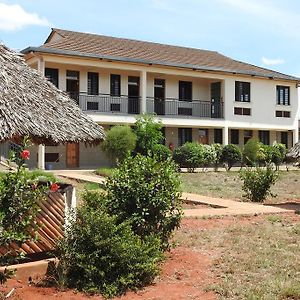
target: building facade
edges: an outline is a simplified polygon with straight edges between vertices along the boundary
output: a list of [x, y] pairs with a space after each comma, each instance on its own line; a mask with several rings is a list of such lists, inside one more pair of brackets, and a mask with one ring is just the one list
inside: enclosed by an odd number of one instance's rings
[[[123, 39], [57, 29], [53, 29], [45, 43], [39, 47], [28, 47], [22, 51], [28, 64], [41, 72], [55, 85], [60, 89], [67, 92], [92, 119], [106, 128], [116, 124], [134, 124], [137, 116], [142, 113], [154, 113], [164, 126], [165, 144], [171, 147], [181, 145], [188, 141], [196, 141], [202, 143], [236, 144], [242, 147], [251, 137], [256, 137], [266, 144], [271, 144], [276, 141], [291, 146], [298, 141], [298, 78], [230, 59], [216, 52]], [[90, 168], [108, 165], [109, 162], [99, 147], [92, 147], [75, 144], [55, 146], [47, 146], [38, 153], [45, 157], [46, 166], [53, 168]], [[37, 166], [38, 155], [34, 153], [30, 166]]]

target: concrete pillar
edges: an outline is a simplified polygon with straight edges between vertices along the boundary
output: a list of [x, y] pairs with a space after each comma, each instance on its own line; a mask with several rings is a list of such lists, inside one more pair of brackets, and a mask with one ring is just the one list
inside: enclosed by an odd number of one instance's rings
[[[45, 168], [45, 146], [41, 144], [39, 145], [38, 146], [38, 168], [44, 170]], [[44, 58], [39, 58], [38, 63], [38, 70], [41, 74], [41, 75], [45, 76], [45, 63], [43, 59]]]
[[223, 145], [228, 145], [229, 141], [229, 130], [228, 126], [226, 126], [222, 128], [223, 138]]
[[141, 108], [140, 112], [142, 113], [146, 113], [147, 111], [146, 105], [147, 91], [147, 74], [146, 70], [142, 70], [140, 74], [140, 78], [141, 102]]
[[41, 144], [39, 144], [38, 147], [38, 168], [44, 170], [45, 168], [45, 146]]
[[299, 140], [299, 129], [297, 126], [297, 128], [293, 130], [293, 144], [295, 145]]

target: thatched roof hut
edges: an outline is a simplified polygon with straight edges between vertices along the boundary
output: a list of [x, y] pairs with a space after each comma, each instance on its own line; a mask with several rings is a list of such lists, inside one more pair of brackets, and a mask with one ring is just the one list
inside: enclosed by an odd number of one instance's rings
[[0, 142], [12, 139], [17, 139], [27, 135], [31, 138], [32, 142], [39, 144], [54, 144], [70, 142], [84, 142], [90, 144], [97, 144], [106, 137], [103, 128], [92, 121], [88, 116], [83, 113], [75, 102], [65, 93], [59, 90], [38, 72], [30, 68], [19, 54], [0, 44]]
[[291, 159], [295, 159], [294, 160], [300, 159], [300, 142], [297, 142], [288, 152], [286, 156]]

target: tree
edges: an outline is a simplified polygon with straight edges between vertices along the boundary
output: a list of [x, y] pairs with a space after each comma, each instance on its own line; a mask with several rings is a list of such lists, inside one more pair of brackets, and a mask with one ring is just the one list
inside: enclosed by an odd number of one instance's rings
[[102, 148], [107, 155], [115, 163], [123, 161], [129, 153], [130, 153], [135, 149], [136, 143], [136, 135], [128, 125], [118, 125], [111, 128], [108, 132], [105, 140], [102, 145]]
[[160, 144], [163, 140], [162, 126], [161, 122], [154, 119], [154, 115], [144, 114], [137, 118], [135, 125], [135, 129], [134, 130], [137, 137], [136, 148], [136, 152], [147, 156], [149, 152], [154, 154], [155, 150], [155, 145]]

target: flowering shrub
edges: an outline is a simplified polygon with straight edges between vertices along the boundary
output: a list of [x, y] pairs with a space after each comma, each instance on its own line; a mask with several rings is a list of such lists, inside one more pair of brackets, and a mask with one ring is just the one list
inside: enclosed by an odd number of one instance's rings
[[44, 196], [45, 187], [38, 184], [37, 180], [31, 179], [30, 173], [25, 167], [25, 161], [30, 158], [30, 152], [26, 149], [28, 145], [28, 139], [24, 139], [23, 144], [18, 152], [12, 152], [10, 156], [10, 162], [17, 164], [17, 170], [15, 171], [5, 173], [1, 178], [0, 183], [0, 245], [8, 250], [7, 254], [0, 257], [0, 265], [5, 265], [19, 258], [9, 251], [9, 245], [13, 243], [19, 246], [28, 240], [35, 239], [35, 233], [37, 229], [37, 224], [35, 218], [38, 211], [38, 200], [41, 200]]

